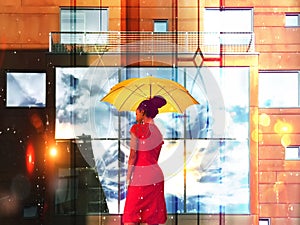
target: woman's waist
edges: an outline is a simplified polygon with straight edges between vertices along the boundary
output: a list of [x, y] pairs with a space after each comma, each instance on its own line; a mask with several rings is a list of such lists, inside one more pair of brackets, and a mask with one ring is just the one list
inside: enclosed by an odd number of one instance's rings
[[132, 178], [132, 182], [131, 184], [135, 186], [146, 185], [158, 183], [163, 181], [164, 180], [164, 176], [162, 171], [160, 167], [156, 164], [157, 165], [143, 166], [135, 166], [134, 169]]

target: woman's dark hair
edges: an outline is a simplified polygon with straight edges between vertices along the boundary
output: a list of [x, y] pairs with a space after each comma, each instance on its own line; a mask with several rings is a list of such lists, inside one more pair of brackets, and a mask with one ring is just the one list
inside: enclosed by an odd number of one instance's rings
[[137, 109], [141, 111], [143, 110], [144, 111], [146, 116], [148, 117], [155, 118], [155, 117], [158, 113], [158, 109], [165, 105], [167, 103], [165, 99], [163, 97], [159, 96], [154, 96], [154, 97], [148, 100], [145, 100], [140, 103]]

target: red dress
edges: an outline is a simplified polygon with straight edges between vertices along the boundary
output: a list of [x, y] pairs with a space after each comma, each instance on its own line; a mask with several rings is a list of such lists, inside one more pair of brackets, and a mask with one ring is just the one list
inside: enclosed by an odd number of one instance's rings
[[162, 135], [156, 125], [147, 123], [145, 124], [136, 124], [131, 129], [131, 150], [135, 150], [136, 154], [136, 158], [133, 169], [130, 185], [129, 185], [124, 209], [123, 220], [124, 223], [137, 223], [160, 224], [165, 223], [167, 218], [166, 205], [164, 195], [164, 177], [161, 169], [157, 163], [163, 142]]

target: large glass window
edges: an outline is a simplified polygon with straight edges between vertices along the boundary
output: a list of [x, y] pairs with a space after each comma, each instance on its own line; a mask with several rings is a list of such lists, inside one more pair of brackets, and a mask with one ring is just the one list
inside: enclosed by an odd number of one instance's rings
[[300, 75], [298, 71], [292, 72], [287, 72], [275, 71], [273, 72], [260, 72], [259, 77], [259, 107], [264, 108], [285, 108], [300, 107]]
[[126, 195], [125, 184], [125, 179], [129, 149], [129, 129], [135, 122], [135, 112], [118, 112], [112, 105], [99, 101], [114, 85], [123, 80], [134, 77], [141, 77], [149, 75], [173, 80], [185, 86], [200, 104], [189, 107], [184, 114], [168, 113], [159, 114], [154, 120], [163, 134], [165, 141], [159, 161], [165, 176], [165, 194], [169, 213], [218, 213], [221, 209], [230, 214], [245, 214], [249, 212], [249, 68], [244, 67], [224, 68], [176, 68], [156, 67], [146, 68], [91, 67], [87, 68], [56, 68], [56, 138], [64, 140], [75, 139], [78, 143], [82, 143], [82, 137], [88, 137], [91, 144], [92, 154], [86, 154], [86, 148], [80, 149], [85, 160], [96, 169], [105, 195], [109, 213], [122, 213]]
[[[62, 8], [60, 14], [61, 12], [60, 19], [60, 29], [62, 33], [61, 36], [61, 43], [65, 43], [68, 44], [72, 43], [81, 44], [106, 44], [106, 35], [99, 33], [102, 32], [108, 31], [108, 9], [78, 9]], [[75, 31], [78, 34], [74, 34]]]

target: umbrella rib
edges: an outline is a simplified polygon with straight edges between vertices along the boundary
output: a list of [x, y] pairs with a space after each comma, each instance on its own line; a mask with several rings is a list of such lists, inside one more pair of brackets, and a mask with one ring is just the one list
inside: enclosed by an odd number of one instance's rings
[[[143, 97], [147, 96], [146, 93], [145, 93], [141, 90], [140, 86], [136, 86], [136, 89], [131, 89], [127, 87], [122, 87], [132, 92], [132, 94], [134, 94], [138, 95], [143, 98]], [[126, 102], [130, 97], [130, 95], [128, 95], [120, 106], [119, 109], [120, 107], [120, 111]], [[143, 93], [141, 94], [136, 92], [136, 90], [139, 90]], [[146, 95], [143, 95], [144, 94]]]
[[159, 94], [160, 92], [160, 90], [164, 90], [165, 91], [165, 95], [166, 93], [173, 101], [181, 112], [183, 112], [183, 111], [177, 102], [173, 97], [173, 96], [168, 93], [172, 93], [170, 92], [177, 90], [185, 92], [185, 90], [183, 90], [175, 88], [173, 90], [169, 91], [168, 91], [163, 87], [165, 86], [158, 85], [162, 88], [156, 93]]

